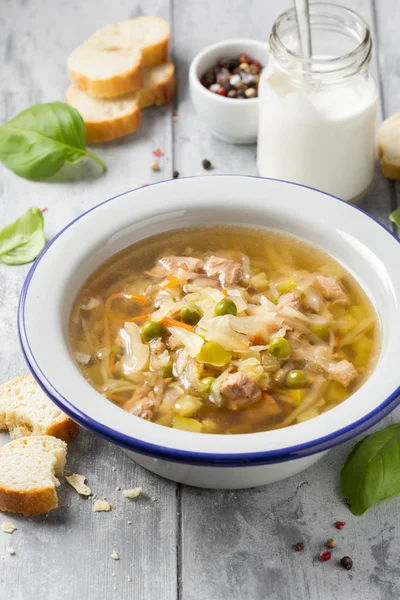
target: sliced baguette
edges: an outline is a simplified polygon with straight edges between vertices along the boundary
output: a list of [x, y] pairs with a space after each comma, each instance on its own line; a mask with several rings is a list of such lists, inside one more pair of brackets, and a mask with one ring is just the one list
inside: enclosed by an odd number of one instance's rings
[[66, 444], [62, 440], [49, 436], [33, 436], [17, 439], [0, 448], [0, 511], [6, 511], [20, 513], [26, 515], [36, 515], [50, 511], [58, 506], [58, 501], [56, 490], [59, 483], [56, 477], [63, 474], [66, 460]]
[[78, 425], [58, 408], [53, 403], [41, 389], [32, 376], [25, 376], [14, 379], [0, 386], [0, 429], [7, 429], [13, 439], [33, 435], [50, 435], [61, 439], [68, 443], [76, 437], [79, 429]]
[[377, 145], [378, 155], [384, 176], [390, 179], [400, 179], [400, 113], [397, 113], [386, 119], [379, 128], [377, 138]]
[[172, 100], [175, 91], [176, 83], [173, 63], [169, 61], [163, 64], [144, 69], [144, 86], [138, 91], [113, 99], [97, 99], [90, 96], [80, 89], [73, 85], [68, 90], [66, 94], [66, 101], [80, 112], [85, 122], [86, 128], [86, 138], [88, 143], [109, 141], [136, 131], [140, 125], [140, 108], [144, 108], [154, 104], [158, 105], [167, 104]]
[[140, 89], [143, 84], [143, 77], [142, 68], [159, 64], [167, 61], [170, 32], [168, 24], [162, 18], [149, 16], [143, 16], [132, 20], [120, 22], [103, 28], [98, 31], [82, 45], [72, 52], [68, 59], [67, 65], [72, 82], [93, 97], [102, 98], [113, 98]]

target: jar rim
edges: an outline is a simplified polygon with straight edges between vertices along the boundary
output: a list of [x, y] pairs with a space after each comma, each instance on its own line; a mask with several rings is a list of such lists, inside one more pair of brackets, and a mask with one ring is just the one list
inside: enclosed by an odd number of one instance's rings
[[[372, 39], [369, 26], [365, 19], [356, 12], [342, 5], [322, 2], [316, 2], [309, 5], [310, 20], [314, 16], [318, 16], [318, 10], [323, 9], [333, 9], [341, 11], [342, 14], [346, 14], [355, 19], [358, 23], [364, 27], [365, 33], [363, 38], [353, 50], [344, 54], [330, 58], [322, 57], [307, 57], [290, 49], [282, 40], [278, 30], [283, 21], [293, 19], [297, 20], [296, 12], [295, 8], [290, 8], [279, 16], [275, 21], [273, 25], [270, 37], [270, 47], [272, 43], [278, 47], [280, 51], [304, 64], [317, 66], [321, 65], [334, 67], [334, 65], [340, 61], [351, 60], [367, 50], [366, 56], [363, 58], [362, 64], [369, 61], [372, 45]], [[343, 67], [339, 70], [343, 70], [347, 67]], [[325, 70], [324, 74], [329, 74]]]

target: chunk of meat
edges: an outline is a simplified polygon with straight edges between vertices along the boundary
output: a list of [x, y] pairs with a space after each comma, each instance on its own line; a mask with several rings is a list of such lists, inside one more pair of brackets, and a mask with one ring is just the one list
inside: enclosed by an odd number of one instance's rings
[[288, 306], [298, 311], [301, 307], [301, 301], [300, 294], [296, 292], [289, 292], [291, 293], [286, 293], [279, 297], [277, 304], [278, 308], [281, 308], [285, 306]]
[[317, 280], [322, 292], [324, 299], [338, 303], [343, 304], [348, 304], [348, 297], [339, 281], [335, 277], [327, 276], [317, 276]]
[[204, 266], [204, 270], [209, 277], [217, 276], [223, 286], [234, 285], [241, 281], [243, 274], [243, 269], [241, 264], [230, 259], [223, 258], [221, 257], [211, 256], [206, 262]]
[[253, 403], [259, 400], [261, 396], [261, 390], [256, 385], [253, 380], [248, 377], [245, 373], [237, 372], [227, 376], [221, 385], [220, 392], [226, 397], [236, 402]]
[[160, 259], [155, 267], [146, 273], [155, 277], [162, 277], [170, 273], [177, 273], [180, 268], [184, 270], [196, 273], [200, 273], [204, 266], [203, 260], [194, 257], [176, 256], [168, 256]]
[[358, 373], [353, 365], [347, 360], [342, 360], [338, 362], [331, 364], [328, 370], [328, 374], [329, 374], [331, 378], [340, 383], [344, 386], [347, 387], [358, 377]]
[[156, 400], [153, 392], [146, 390], [138, 390], [133, 396], [132, 398], [124, 407], [129, 413], [146, 420], [151, 420], [153, 416], [153, 412], [156, 407]]

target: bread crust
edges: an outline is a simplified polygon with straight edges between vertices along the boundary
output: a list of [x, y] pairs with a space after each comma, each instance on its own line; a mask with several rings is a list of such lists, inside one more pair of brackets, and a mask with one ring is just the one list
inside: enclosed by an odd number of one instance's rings
[[54, 487], [49, 487], [36, 490], [13, 490], [0, 486], [0, 511], [18, 513], [28, 516], [37, 515], [48, 512], [58, 507], [58, 498]]
[[154, 105], [165, 105], [170, 103], [174, 96], [176, 88], [176, 78], [174, 73], [163, 81], [150, 88], [145, 88], [138, 92], [138, 100], [140, 108], [145, 108]]
[[399, 139], [400, 129], [400, 113], [396, 113], [385, 120], [379, 128], [377, 138], [377, 152], [380, 162], [382, 171], [385, 177], [396, 180], [400, 179], [400, 143]]

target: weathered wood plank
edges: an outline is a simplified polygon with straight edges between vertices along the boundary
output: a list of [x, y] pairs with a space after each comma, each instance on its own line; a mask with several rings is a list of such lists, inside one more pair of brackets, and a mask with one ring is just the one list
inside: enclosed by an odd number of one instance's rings
[[[385, 600], [400, 595], [395, 550], [399, 535], [398, 520], [395, 513], [398, 499], [370, 511], [366, 517], [354, 518], [345, 506], [338, 490], [338, 477], [341, 466], [354, 441], [333, 450], [325, 459], [303, 474], [269, 487], [243, 491], [210, 491], [182, 487], [182, 600], [196, 600], [203, 598], [238, 600], [286, 600], [294, 598], [301, 600], [346, 599]], [[176, 166], [182, 176], [204, 174], [201, 164], [203, 157], [211, 160], [217, 173], [256, 174], [255, 146], [232, 146], [213, 138], [207, 128], [194, 113], [190, 100], [187, 79], [188, 67], [193, 56], [206, 45], [228, 37], [249, 37], [266, 40], [275, 17], [291, 5], [289, 1], [274, 3], [250, 0], [244, 4], [238, 0], [198, 3], [193, 0], [174, 0], [174, 51], [179, 67], [179, 114], [174, 129]], [[372, 190], [359, 206], [387, 224], [390, 202], [387, 183], [378, 171]], [[337, 538], [338, 546], [330, 563], [323, 564], [315, 559], [327, 539], [333, 536]], [[352, 0], [345, 4], [363, 15], [372, 26], [375, 35], [372, 5], [368, 0]], [[338, 564], [338, 560], [348, 553], [355, 561], [354, 571], [347, 573]], [[292, 545], [301, 540], [307, 542], [304, 553], [295, 553]], [[338, 519], [347, 520], [347, 527], [339, 533], [332, 525]], [[377, 54], [379, 50], [375, 45], [372, 71], [377, 78]], [[397, 410], [385, 423], [393, 422], [400, 416]]]
[[[70, 447], [68, 466], [70, 470], [87, 475], [91, 489], [101, 497], [106, 496], [117, 508], [110, 513], [92, 514], [92, 502], [81, 498], [63, 482], [60, 489], [60, 504], [64, 509], [30, 520], [10, 515], [18, 530], [11, 536], [0, 532], [0, 597], [14, 600], [83, 598], [87, 600], [131, 598], [137, 600], [176, 600], [176, 486], [157, 477], [138, 467], [117, 447], [84, 431]], [[1, 2], [0, 52], [2, 69], [0, 85], [0, 123], [6, 120], [33, 103], [63, 99], [68, 82], [65, 64], [70, 51], [101, 26], [145, 12], [170, 19], [169, 0], [149, 0], [144, 4], [119, 0], [108, 3], [69, 1], [32, 0], [28, 2]], [[96, 166], [87, 161], [73, 170], [64, 170], [53, 183], [36, 183], [25, 181], [1, 167], [0, 178], [0, 228], [31, 206], [46, 207], [46, 234], [49, 238], [81, 212], [109, 197], [152, 181], [170, 178], [172, 173], [172, 140], [171, 107], [146, 110], [140, 131], [120, 142], [93, 148], [108, 164], [108, 172], [100, 176]], [[16, 325], [16, 312], [19, 293], [28, 267], [10, 267], [0, 264], [0, 382], [27, 372], [19, 347]], [[145, 495], [136, 501], [128, 501], [116, 488], [142, 486]], [[153, 149], [158, 147], [165, 152], [161, 172], [153, 173], [150, 168]], [[120, 553], [120, 561], [114, 561], [110, 556], [114, 549]], [[6, 551], [7, 546], [15, 547], [16, 555], [11, 557]], [[8, 435], [1, 434], [0, 444], [7, 443]]]

